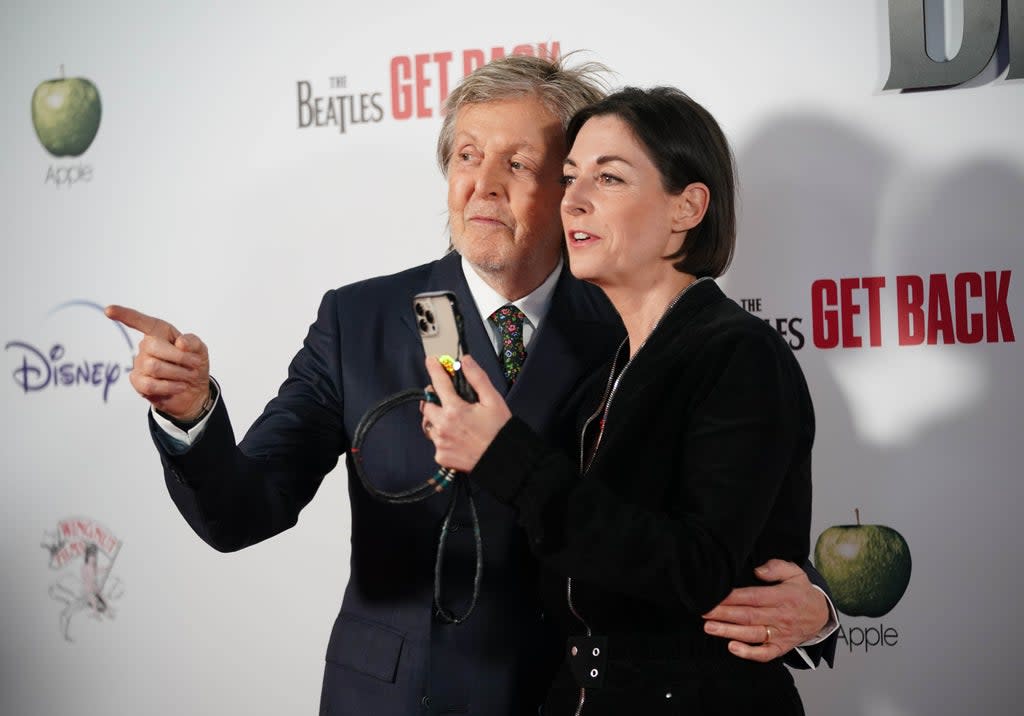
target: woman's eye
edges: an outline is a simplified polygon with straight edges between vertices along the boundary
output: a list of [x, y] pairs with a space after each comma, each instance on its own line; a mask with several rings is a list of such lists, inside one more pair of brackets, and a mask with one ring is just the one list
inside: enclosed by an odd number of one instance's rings
[[568, 186], [574, 183], [575, 177], [567, 175], [563, 175], [560, 180], [560, 182], [563, 187]]
[[613, 175], [605, 173], [599, 174], [598, 181], [601, 183], [606, 184], [610, 184], [619, 183], [621, 180], [617, 177]]

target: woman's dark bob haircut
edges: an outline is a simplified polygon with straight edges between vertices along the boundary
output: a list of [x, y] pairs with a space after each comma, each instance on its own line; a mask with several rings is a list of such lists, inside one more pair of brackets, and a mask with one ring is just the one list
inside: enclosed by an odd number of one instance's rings
[[645, 90], [629, 86], [577, 112], [567, 126], [567, 145], [572, 146], [582, 126], [593, 117], [613, 115], [624, 121], [631, 129], [660, 173], [664, 190], [675, 195], [694, 182], [704, 183], [710, 191], [709, 206], [701, 223], [690, 229], [680, 250], [668, 256], [677, 270], [699, 277], [722, 275], [730, 264], [734, 251], [736, 230], [734, 165], [731, 151], [722, 130], [709, 112], [683, 92], [673, 87], [657, 87]]

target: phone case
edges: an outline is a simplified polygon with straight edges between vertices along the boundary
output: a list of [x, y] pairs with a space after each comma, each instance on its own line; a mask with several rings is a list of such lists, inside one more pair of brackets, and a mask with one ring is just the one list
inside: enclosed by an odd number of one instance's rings
[[[413, 297], [414, 317], [426, 355], [441, 357], [447, 356], [457, 362], [468, 352], [465, 340], [462, 317], [459, 311], [455, 294], [449, 291], [436, 291], [417, 294]], [[477, 396], [460, 370], [456, 370], [451, 376], [457, 391], [462, 398], [470, 402], [476, 402]]]

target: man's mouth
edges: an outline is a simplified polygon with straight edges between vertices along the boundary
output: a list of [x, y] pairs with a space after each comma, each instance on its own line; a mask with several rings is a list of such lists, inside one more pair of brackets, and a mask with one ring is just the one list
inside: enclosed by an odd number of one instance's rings
[[505, 222], [496, 217], [481, 215], [475, 215], [470, 217], [470, 221], [474, 223], [497, 226], [506, 226]]

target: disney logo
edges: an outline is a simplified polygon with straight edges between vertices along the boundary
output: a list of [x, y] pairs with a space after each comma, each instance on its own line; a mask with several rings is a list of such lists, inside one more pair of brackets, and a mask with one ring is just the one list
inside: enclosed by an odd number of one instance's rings
[[108, 361], [92, 361], [85, 359], [77, 361], [65, 360], [66, 348], [58, 343], [45, 352], [27, 343], [19, 341], [10, 341], [5, 346], [5, 350], [13, 349], [22, 351], [20, 364], [16, 367], [12, 374], [15, 381], [26, 393], [43, 390], [48, 387], [89, 385], [101, 388], [103, 400], [107, 401], [111, 386], [116, 383], [122, 374], [130, 371], [131, 367]]
[[[15, 341], [6, 342], [5, 350], [21, 354], [12, 375], [15, 382], [25, 393], [41, 391], [49, 387], [65, 387], [88, 386], [101, 390], [103, 401], [107, 402], [111, 387], [126, 373], [131, 372], [131, 366], [112, 360], [73, 359], [68, 353], [64, 344], [55, 341], [47, 351], [27, 341]], [[49, 311], [46, 317], [51, 318], [69, 311], [75, 315], [74, 329], [82, 325], [83, 315], [102, 319], [104, 325], [111, 325], [125, 342], [130, 353], [134, 353], [134, 346], [123, 326], [106, 318], [102, 305], [91, 301], [78, 299], [63, 302]]]

